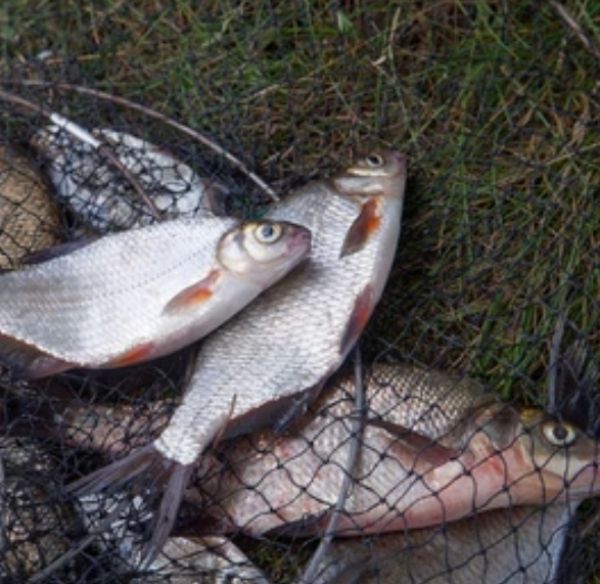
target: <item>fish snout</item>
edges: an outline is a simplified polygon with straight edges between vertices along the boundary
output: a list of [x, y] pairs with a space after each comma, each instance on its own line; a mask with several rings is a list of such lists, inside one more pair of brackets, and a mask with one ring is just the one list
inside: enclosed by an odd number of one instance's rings
[[390, 155], [394, 160], [397, 166], [397, 170], [396, 174], [406, 176], [407, 168], [407, 159], [406, 155], [397, 151], [390, 151]]

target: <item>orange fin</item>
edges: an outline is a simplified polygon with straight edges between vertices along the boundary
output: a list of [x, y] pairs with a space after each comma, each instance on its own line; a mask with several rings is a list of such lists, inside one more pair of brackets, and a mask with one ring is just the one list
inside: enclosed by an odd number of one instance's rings
[[381, 217], [379, 211], [379, 202], [375, 197], [363, 204], [360, 213], [348, 231], [341, 252], [340, 257], [353, 254], [363, 248], [371, 235], [378, 231], [381, 224]]
[[137, 364], [149, 359], [150, 356], [154, 348], [154, 343], [148, 342], [133, 347], [118, 357], [108, 363], [108, 367], [124, 367]]
[[213, 269], [207, 276], [200, 281], [186, 288], [173, 297], [167, 304], [163, 310], [163, 313], [177, 311], [189, 308], [194, 307], [210, 299], [213, 295], [222, 273], [217, 269]]
[[0, 361], [10, 369], [10, 374], [16, 378], [29, 379], [37, 379], [49, 376], [76, 367], [76, 364], [70, 363], [48, 354], [26, 343], [5, 335], [0, 335]]
[[350, 350], [364, 329], [370, 317], [374, 307], [373, 298], [373, 291], [372, 287], [369, 283], [356, 298], [353, 311], [347, 324], [340, 346], [340, 351], [342, 355], [346, 355]]

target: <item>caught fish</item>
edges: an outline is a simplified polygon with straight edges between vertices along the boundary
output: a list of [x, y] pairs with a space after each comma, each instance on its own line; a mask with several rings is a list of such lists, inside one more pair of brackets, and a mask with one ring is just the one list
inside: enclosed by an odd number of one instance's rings
[[396, 533], [366, 540], [337, 540], [332, 543], [323, 561], [315, 584], [500, 584], [508, 582], [512, 584], [550, 584], [556, 581], [568, 528], [574, 512], [573, 504], [550, 504], [543, 507], [516, 507], [476, 514], [466, 520], [446, 525], [442, 528], [416, 530], [405, 534]]
[[[107, 162], [97, 150], [55, 125], [51, 125], [38, 131], [31, 143], [48, 161], [48, 173], [61, 201], [88, 225], [101, 232], [150, 224], [156, 222], [146, 205], [139, 197], [126, 177]], [[216, 210], [227, 191], [227, 187], [215, 180], [200, 177], [188, 166], [163, 149], [129, 134], [108, 129], [94, 129], [91, 134], [109, 145], [118, 159], [137, 179], [164, 218], [190, 217], [203, 210]]]
[[18, 267], [25, 256], [51, 246], [57, 244], [61, 225], [60, 215], [53, 199], [50, 187], [35, 166], [23, 156], [15, 153], [6, 145], [0, 145], [0, 269], [10, 269]]
[[405, 158], [397, 152], [369, 155], [333, 178], [310, 183], [297, 191], [268, 215], [273, 220], [291, 220], [308, 227], [314, 235], [311, 260], [283, 285], [275, 288], [209, 340], [196, 361], [195, 371], [183, 401], [160, 437], [148, 446], [74, 483], [70, 488], [80, 495], [137, 478], [147, 485], [144, 475], [167, 480], [149, 557], [156, 554], [169, 534], [196, 460], [215, 437], [229, 437], [267, 426], [283, 426], [301, 412], [341, 364], [364, 328], [381, 295], [391, 267], [399, 235], [406, 176]]
[[[458, 419], [442, 402], [461, 389], [456, 380], [441, 377], [433, 384], [430, 372], [380, 364], [368, 380], [369, 409], [353, 484], [334, 533], [339, 537], [373, 534], [432, 526], [455, 521], [486, 510], [514, 506], [577, 501], [600, 494], [599, 473], [600, 445], [571, 424], [559, 421], [537, 409], [516, 407], [484, 398]], [[338, 497], [350, 445], [349, 417], [353, 408], [351, 378], [339, 385], [345, 396], [330, 399], [298, 437], [253, 436], [221, 451], [220, 459], [229, 472], [215, 474], [213, 484], [205, 477], [200, 486], [210, 504], [207, 513], [217, 520], [215, 529], [259, 536], [272, 532], [297, 536], [322, 535]]]
[[191, 219], [179, 219], [106, 236], [63, 255], [18, 271], [0, 275], [0, 358], [18, 374], [30, 378], [38, 378], [76, 367], [95, 368], [114, 368], [140, 363], [172, 352], [199, 339], [223, 323], [306, 257], [310, 248], [310, 233], [306, 228], [289, 223], [266, 221], [238, 224], [235, 220], [216, 217], [211, 214]]

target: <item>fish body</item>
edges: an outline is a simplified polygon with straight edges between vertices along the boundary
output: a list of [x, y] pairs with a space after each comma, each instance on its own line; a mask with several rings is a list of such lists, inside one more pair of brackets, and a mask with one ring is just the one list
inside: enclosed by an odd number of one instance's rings
[[271, 219], [289, 217], [314, 233], [311, 260], [302, 266], [295, 278], [266, 296], [241, 319], [237, 319], [211, 339], [196, 361], [195, 370], [182, 403], [161, 435], [151, 446], [75, 482], [71, 489], [81, 494], [125, 481], [144, 473], [157, 474], [161, 469], [167, 481], [152, 545], [154, 555], [169, 533], [195, 461], [216, 436], [227, 437], [281, 422], [283, 414], [291, 418], [303, 408], [293, 408], [290, 399], [310, 390], [316, 395], [326, 380], [341, 364], [366, 324], [381, 295], [391, 267], [399, 234], [406, 176], [405, 157], [393, 152], [382, 155], [371, 155], [332, 179], [310, 183], [269, 214]]
[[[155, 223], [156, 219], [125, 177], [116, 169], [94, 148], [53, 124], [37, 132], [32, 142], [48, 161], [48, 173], [60, 200], [88, 225], [101, 232], [123, 229]], [[200, 177], [186, 164], [151, 143], [126, 133], [108, 129], [95, 129], [91, 132], [95, 137], [107, 143], [117, 158], [137, 179], [164, 218], [189, 217], [210, 208], [213, 201], [227, 192], [227, 188], [218, 181]]]
[[[106, 236], [64, 255], [0, 276], [0, 356], [25, 376], [36, 378], [74, 367], [119, 367], [146, 361], [172, 352], [202, 337], [224, 322], [275, 281], [283, 276], [306, 256], [310, 248], [310, 234], [305, 228], [287, 223], [263, 222], [238, 225], [236, 221], [207, 214], [202, 217], [174, 220]], [[278, 236], [272, 241], [259, 239], [263, 231]]]
[[0, 145], [0, 269], [10, 269], [18, 267], [25, 256], [58, 243], [61, 224], [60, 216], [52, 195], [50, 186], [46, 182], [38, 169], [25, 157], [15, 153], [8, 146]]
[[433, 528], [390, 534], [364, 541], [347, 539], [334, 541], [322, 562], [315, 584], [502, 584], [508, 582], [512, 584], [550, 584], [555, 582], [569, 526], [574, 510], [571, 504], [552, 504], [542, 507], [516, 507], [476, 514], [468, 519], [438, 528]]

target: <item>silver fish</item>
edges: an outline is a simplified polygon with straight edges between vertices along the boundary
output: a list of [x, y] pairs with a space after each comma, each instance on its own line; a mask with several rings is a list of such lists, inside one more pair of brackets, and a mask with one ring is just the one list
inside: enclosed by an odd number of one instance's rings
[[466, 520], [446, 525], [442, 528], [417, 530], [404, 534], [391, 534], [367, 540], [334, 540], [322, 564], [315, 584], [502, 584], [508, 582], [512, 584], [550, 584], [555, 582], [569, 525], [574, 513], [573, 504], [552, 504], [542, 507], [517, 507], [477, 514]]
[[[38, 131], [32, 140], [32, 144], [39, 150], [48, 161], [48, 174], [55, 187], [60, 200], [88, 225], [101, 232], [150, 224], [156, 221], [126, 178], [114, 168], [91, 146], [82, 142], [54, 124]], [[200, 177], [188, 166], [163, 149], [129, 134], [109, 129], [95, 129], [91, 132], [95, 137], [108, 143], [119, 160], [139, 181], [164, 218], [189, 217], [203, 210], [215, 209], [218, 201], [227, 193], [227, 187], [215, 180]]]
[[318, 393], [326, 380], [341, 364], [365, 326], [381, 295], [391, 267], [399, 235], [406, 174], [405, 157], [394, 152], [369, 155], [335, 178], [311, 183], [297, 191], [269, 214], [269, 218], [293, 220], [309, 228], [313, 234], [311, 260], [283, 285], [275, 288], [245, 313], [210, 339], [196, 361], [194, 374], [181, 405], [160, 437], [147, 447], [74, 483], [71, 488], [78, 493], [92, 492], [146, 473], [168, 479], [149, 556], [156, 554], [169, 534], [196, 459], [218, 434], [224, 437], [245, 433], [257, 428], [276, 424], [293, 417], [302, 407], [290, 407], [292, 399], [304, 392], [311, 397]]
[[306, 228], [288, 223], [268, 221], [238, 224], [235, 220], [206, 215], [190, 219], [179, 219], [105, 236], [65, 255], [0, 276], [0, 356], [20, 374], [34, 379], [75, 367], [114, 368], [141, 362], [170, 353], [202, 337], [227, 320], [269, 286], [289, 272], [309, 253], [310, 233]]
[[[418, 369], [379, 365], [368, 381], [369, 411], [353, 485], [335, 532], [337, 536], [354, 536], [406, 530], [448, 523], [489, 509], [554, 502], [574, 502], [600, 494], [600, 445], [569, 423], [561, 422], [537, 409], [512, 407], [481, 396], [461, 418], [456, 416], [470, 400], [463, 381]], [[278, 437], [266, 432], [223, 449], [219, 456], [228, 472], [204, 476], [197, 502], [210, 501], [207, 514], [218, 520], [211, 529], [260, 536], [273, 531], [292, 535], [309, 536], [322, 534], [338, 496], [350, 444], [348, 418], [353, 408], [351, 378], [337, 386], [346, 396], [335, 393], [298, 437]], [[457, 407], [447, 408], [443, 403], [458, 392]]]
[[25, 256], [58, 243], [61, 224], [60, 216], [49, 186], [38, 169], [25, 157], [15, 153], [8, 146], [0, 145], [0, 269], [8, 269], [18, 267]]

